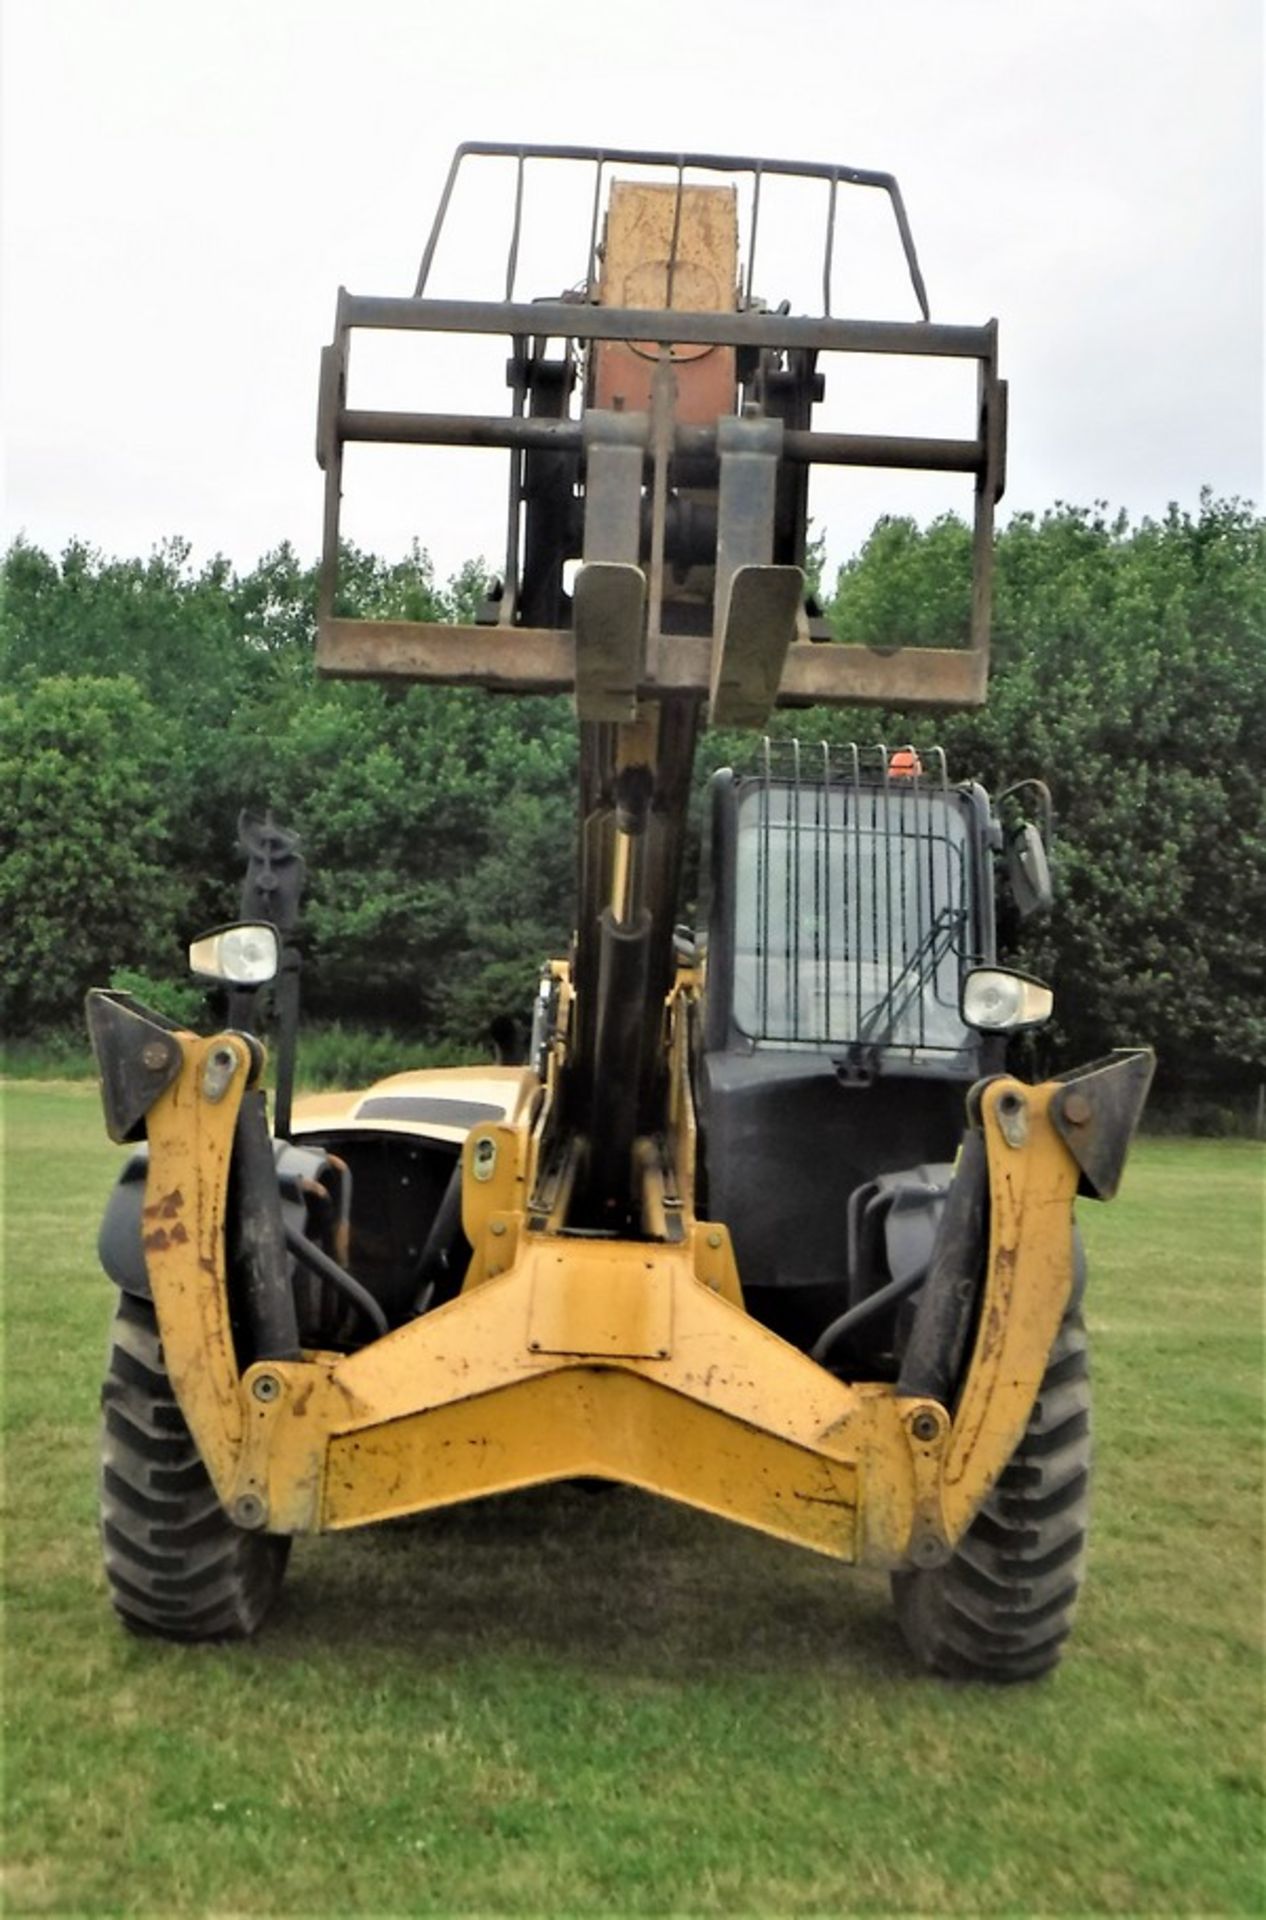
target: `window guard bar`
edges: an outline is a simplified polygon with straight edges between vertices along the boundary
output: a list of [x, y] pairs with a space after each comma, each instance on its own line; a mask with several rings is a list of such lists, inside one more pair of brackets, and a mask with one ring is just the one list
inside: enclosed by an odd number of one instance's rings
[[[956, 997], [962, 972], [972, 962], [967, 867], [964, 848], [953, 846], [948, 829], [952, 795], [942, 748], [901, 749], [901, 763], [887, 747], [833, 749], [821, 742], [817, 770], [807, 767], [799, 741], [778, 742], [764, 739], [755, 771], [741, 783], [755, 797], [751, 962], [756, 1018], [749, 1037], [761, 1044], [853, 1049], [861, 1055], [885, 1049], [957, 1053], [964, 1045]], [[953, 961], [953, 1035], [929, 1024], [926, 990], [949, 1012], [941, 991], [946, 963]], [[812, 1008], [806, 1008], [802, 967], [810, 960]], [[833, 858], [833, 837], [842, 833], [850, 843]], [[835, 1006], [837, 968], [845, 1003]], [[863, 970], [878, 974], [864, 991]]]

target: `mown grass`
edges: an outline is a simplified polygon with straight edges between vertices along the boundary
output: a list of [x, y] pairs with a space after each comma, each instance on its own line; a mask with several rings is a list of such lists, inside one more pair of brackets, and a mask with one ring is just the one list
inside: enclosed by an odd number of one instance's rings
[[635, 1496], [557, 1489], [366, 1534], [298, 1544], [280, 1613], [249, 1648], [179, 1650], [127, 1638], [105, 1601], [95, 1539], [96, 1396], [110, 1299], [92, 1258], [95, 1221], [119, 1154], [104, 1143], [90, 1087], [8, 1087], [6, 1786], [9, 1911], [103, 1913], [1252, 1913], [1262, 1906], [1261, 1153], [1244, 1143], [1143, 1142], [1116, 1204], [1082, 1209], [1090, 1253], [1099, 1464], [1093, 1576], [1067, 1663], [1048, 1683], [1010, 1691], [944, 1686], [911, 1672], [881, 1582]]

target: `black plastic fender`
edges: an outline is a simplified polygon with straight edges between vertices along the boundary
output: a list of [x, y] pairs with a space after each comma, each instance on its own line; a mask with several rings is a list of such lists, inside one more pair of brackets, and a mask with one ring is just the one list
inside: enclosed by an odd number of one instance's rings
[[[148, 1165], [148, 1146], [145, 1142], [130, 1155], [108, 1199], [98, 1237], [98, 1256], [106, 1274], [122, 1292], [147, 1300], [152, 1297], [142, 1243], [142, 1214]], [[281, 1139], [273, 1142], [284, 1225], [303, 1233], [308, 1211], [302, 1181], [316, 1181], [327, 1159], [323, 1150], [302, 1147]]]

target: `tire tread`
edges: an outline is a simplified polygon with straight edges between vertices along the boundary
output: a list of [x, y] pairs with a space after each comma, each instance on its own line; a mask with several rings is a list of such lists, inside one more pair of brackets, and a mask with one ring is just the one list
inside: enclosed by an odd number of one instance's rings
[[891, 1581], [898, 1620], [910, 1648], [925, 1667], [952, 1679], [1014, 1682], [1038, 1678], [1056, 1666], [1073, 1624], [1085, 1567], [1091, 1457], [1090, 1385], [1086, 1336], [1079, 1303], [1069, 1310], [1056, 1338], [1025, 1436], [953, 1555], [942, 1567], [896, 1572]]
[[169, 1382], [152, 1303], [121, 1293], [113, 1323], [106, 1376], [102, 1391], [101, 1532], [105, 1570], [113, 1606], [129, 1631], [185, 1641], [245, 1638], [260, 1627], [279, 1589], [289, 1551], [289, 1539], [237, 1529], [220, 1504]]

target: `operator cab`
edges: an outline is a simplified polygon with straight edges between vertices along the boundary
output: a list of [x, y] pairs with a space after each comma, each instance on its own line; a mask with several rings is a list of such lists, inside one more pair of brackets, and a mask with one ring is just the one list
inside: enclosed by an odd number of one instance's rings
[[[721, 770], [712, 780], [707, 966], [696, 1080], [706, 1186], [700, 1210], [730, 1228], [748, 1309], [773, 1330], [806, 1348], [831, 1321], [903, 1273], [922, 1275], [962, 1134], [967, 1091], [978, 1078], [1002, 1069], [1005, 1039], [965, 1020], [962, 989], [969, 973], [995, 963], [993, 857], [1002, 837], [981, 786], [949, 783], [943, 752], [766, 744], [753, 771]], [[867, 1369], [895, 1366], [898, 1325], [895, 1308], [866, 1323], [863, 1360]]]

